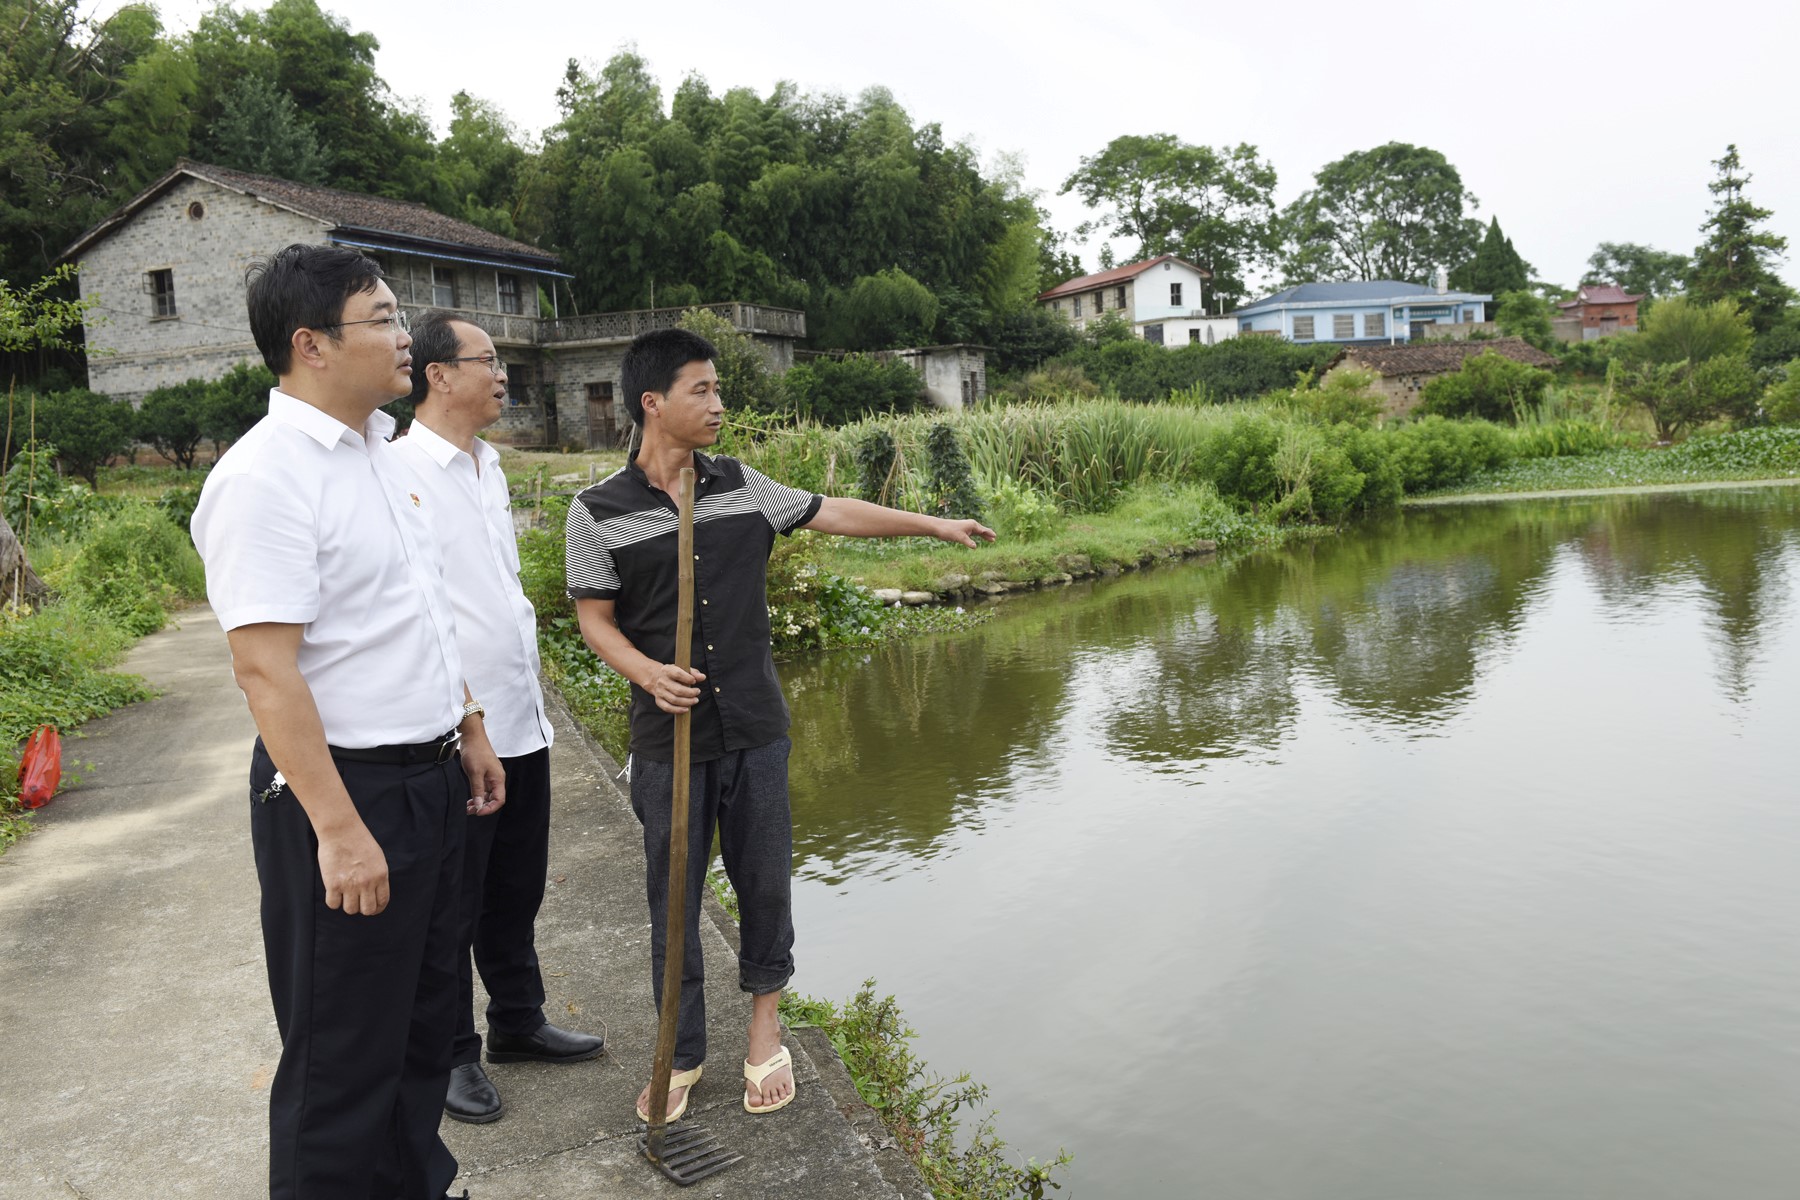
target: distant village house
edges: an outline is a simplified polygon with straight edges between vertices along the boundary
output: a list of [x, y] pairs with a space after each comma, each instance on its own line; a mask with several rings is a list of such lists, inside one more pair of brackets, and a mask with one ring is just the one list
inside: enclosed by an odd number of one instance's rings
[[1236, 334], [1238, 325], [1232, 319], [1206, 316], [1204, 286], [1212, 272], [1168, 254], [1073, 279], [1039, 294], [1037, 303], [1064, 316], [1079, 331], [1105, 315], [1115, 314], [1127, 322], [1141, 339], [1168, 346], [1213, 342]]
[[1570, 342], [1595, 339], [1635, 330], [1637, 326], [1639, 303], [1645, 297], [1641, 294], [1628, 294], [1621, 288], [1611, 285], [1583, 285], [1576, 293], [1575, 298], [1558, 304], [1562, 315], [1551, 323], [1558, 339]]
[[1485, 322], [1490, 295], [1451, 291], [1441, 282], [1437, 287], [1389, 280], [1309, 283], [1290, 288], [1244, 306], [1232, 314], [1240, 334], [1275, 336], [1294, 342], [1383, 343], [1418, 341], [1453, 335]]

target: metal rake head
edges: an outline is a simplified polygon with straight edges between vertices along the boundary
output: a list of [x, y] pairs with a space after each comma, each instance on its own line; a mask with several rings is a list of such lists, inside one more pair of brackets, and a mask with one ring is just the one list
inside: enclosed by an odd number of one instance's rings
[[652, 1129], [646, 1126], [637, 1139], [641, 1152], [662, 1174], [680, 1186], [689, 1186], [742, 1160], [743, 1154], [725, 1149], [707, 1129], [697, 1125], [676, 1125]]

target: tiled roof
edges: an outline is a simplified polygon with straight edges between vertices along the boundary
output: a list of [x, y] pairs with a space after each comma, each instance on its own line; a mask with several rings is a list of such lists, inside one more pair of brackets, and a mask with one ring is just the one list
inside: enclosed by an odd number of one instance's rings
[[176, 166], [116, 212], [78, 238], [62, 255], [66, 260], [111, 231], [181, 177], [193, 177], [258, 198], [337, 227], [360, 230], [542, 262], [548, 268], [558, 263], [554, 254], [439, 213], [419, 203], [384, 198], [264, 176], [182, 159]]
[[1614, 285], [1583, 285], [1578, 290], [1575, 299], [1559, 302], [1559, 307], [1567, 309], [1577, 307], [1583, 304], [1628, 304], [1643, 300], [1643, 294], [1628, 294], [1621, 288]]
[[1390, 280], [1317, 282], [1295, 286], [1240, 307], [1239, 314], [1288, 305], [1317, 304], [1377, 304], [1440, 300], [1446, 303], [1468, 300], [1489, 300], [1491, 296], [1455, 291], [1440, 293], [1433, 286]]
[[1165, 254], [1157, 257], [1070, 280], [1040, 294], [1038, 300], [1046, 300], [1124, 282], [1164, 262], [1176, 262], [1195, 270], [1204, 278], [1211, 278], [1211, 272], [1204, 268], [1188, 263], [1171, 254]]
[[1446, 373], [1460, 369], [1466, 359], [1490, 351], [1517, 362], [1536, 367], [1552, 367], [1558, 361], [1552, 356], [1530, 345], [1521, 338], [1503, 338], [1494, 340], [1446, 340], [1393, 345], [1355, 345], [1346, 348], [1336, 361], [1352, 360], [1385, 376]]

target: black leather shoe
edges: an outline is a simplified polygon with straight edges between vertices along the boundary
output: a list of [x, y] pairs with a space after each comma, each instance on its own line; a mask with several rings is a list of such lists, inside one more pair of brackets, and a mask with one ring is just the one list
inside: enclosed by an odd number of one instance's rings
[[479, 1063], [468, 1063], [453, 1067], [444, 1104], [446, 1116], [467, 1123], [488, 1123], [499, 1119], [503, 1110], [501, 1098]]
[[547, 1023], [528, 1035], [509, 1035], [490, 1030], [486, 1045], [486, 1060], [491, 1063], [530, 1061], [561, 1063], [581, 1062], [598, 1057], [604, 1050], [604, 1041], [600, 1036], [565, 1030]]

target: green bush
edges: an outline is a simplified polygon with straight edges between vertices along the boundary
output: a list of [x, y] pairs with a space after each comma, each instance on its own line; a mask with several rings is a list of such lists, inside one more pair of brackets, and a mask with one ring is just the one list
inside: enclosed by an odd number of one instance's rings
[[896, 481], [897, 469], [896, 463], [897, 449], [894, 437], [886, 429], [871, 426], [857, 441], [854, 452], [857, 469], [857, 490], [859, 497], [871, 503], [891, 503], [898, 489]]
[[1541, 404], [1552, 377], [1549, 372], [1513, 361], [1489, 350], [1467, 359], [1459, 370], [1430, 380], [1422, 390], [1420, 410], [1427, 414], [1449, 417], [1471, 417], [1495, 422], [1517, 420], [1520, 414], [1536, 410]]
[[926, 468], [928, 505], [937, 515], [955, 519], [980, 519], [982, 515], [981, 499], [973, 478], [970, 463], [959, 442], [954, 428], [949, 422], [939, 422], [932, 426], [926, 438]]
[[1762, 402], [1765, 414], [1772, 421], [1783, 424], [1800, 424], [1800, 358], [1787, 363], [1782, 377], [1768, 388]]
[[101, 613], [131, 636], [141, 636], [161, 628], [166, 620], [168, 604], [205, 595], [204, 570], [188, 534], [162, 512], [142, 503], [97, 521], [71, 560], [49, 581], [71, 600]]
[[199, 444], [207, 435], [208, 410], [212, 401], [210, 385], [197, 379], [155, 389], [145, 396], [137, 412], [135, 432], [138, 439], [154, 447], [161, 455], [185, 470], [192, 469]]
[[202, 434], [217, 447], [234, 442], [258, 422], [267, 412], [269, 391], [276, 385], [276, 377], [263, 365], [241, 362], [219, 379], [207, 385], [200, 403], [200, 425]]
[[997, 533], [1007, 544], [1032, 542], [1052, 534], [1061, 522], [1061, 514], [1055, 502], [1026, 484], [1012, 478], [1002, 478], [993, 482], [988, 489], [988, 510]]
[[1196, 463], [1199, 475], [1213, 484], [1223, 498], [1254, 506], [1272, 503], [1281, 495], [1281, 480], [1276, 468], [1276, 457], [1281, 447], [1284, 424], [1264, 413], [1248, 411], [1236, 414], [1206, 442], [1199, 452]]
[[[54, 446], [56, 459], [64, 471], [86, 478], [91, 486], [98, 486], [97, 471], [112, 458], [125, 453], [131, 445], [134, 416], [130, 403], [103, 396], [83, 387], [43, 395], [37, 398], [35, 409], [35, 435], [38, 443]], [[22, 403], [18, 411], [26, 411]]]
[[772, 650], [777, 657], [788, 657], [800, 652], [873, 639], [889, 616], [873, 595], [852, 581], [819, 567], [812, 536], [803, 535], [779, 540], [769, 559], [767, 582]]
[[1394, 429], [1390, 435], [1393, 456], [1405, 493], [1410, 494], [1455, 486], [1480, 472], [1494, 470], [1512, 460], [1513, 453], [1505, 430], [1486, 422], [1453, 422], [1439, 416], [1428, 416]]
[[794, 411], [803, 418], [831, 425], [845, 425], [871, 414], [906, 413], [919, 409], [924, 401], [922, 379], [902, 361], [877, 359], [866, 355], [854, 354], [840, 358], [820, 357], [797, 365], [786, 374], [786, 387]]
[[787, 393], [783, 377], [771, 370], [766, 355], [751, 337], [741, 332], [723, 317], [707, 309], [692, 309], [682, 315], [679, 326], [706, 338], [719, 352], [714, 362], [719, 375], [721, 397], [727, 408], [740, 412], [777, 413], [787, 410]]

